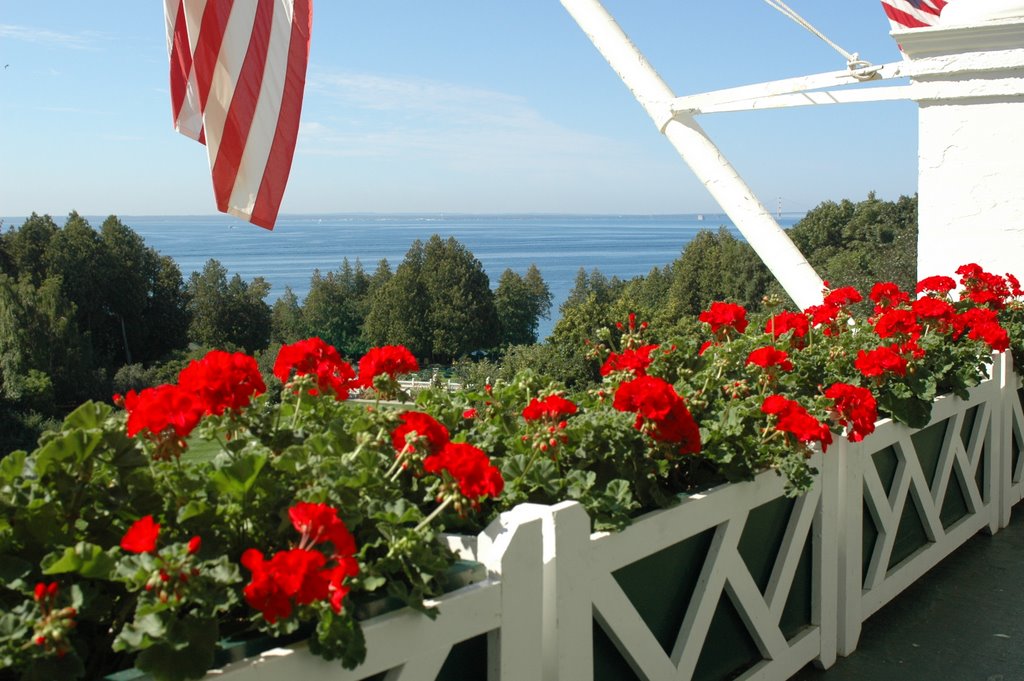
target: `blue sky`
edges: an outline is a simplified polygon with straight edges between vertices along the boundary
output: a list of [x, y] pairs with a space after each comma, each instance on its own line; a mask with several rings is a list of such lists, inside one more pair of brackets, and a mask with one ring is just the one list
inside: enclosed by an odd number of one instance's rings
[[[320, 1], [315, 3], [312, 45], [300, 137], [282, 212], [495, 212], [656, 213], [719, 212], [716, 204], [556, 0]], [[215, 213], [204, 148], [171, 130], [162, 3], [157, 0], [107, 0], [96, 4], [76, 0], [0, 1], [0, 215], [21, 216], [33, 211], [61, 216], [74, 209], [87, 215], [204, 214]], [[872, 189], [885, 199], [916, 191], [916, 105], [909, 102], [878, 103], [701, 116], [698, 120], [770, 210], [781, 196], [784, 210], [802, 211], [826, 199], [861, 199]], [[844, 68], [836, 52], [759, 0], [606, 0], [606, 6], [678, 95]], [[791, 0], [790, 5], [842, 46], [877, 64], [900, 59], [877, 1]]]

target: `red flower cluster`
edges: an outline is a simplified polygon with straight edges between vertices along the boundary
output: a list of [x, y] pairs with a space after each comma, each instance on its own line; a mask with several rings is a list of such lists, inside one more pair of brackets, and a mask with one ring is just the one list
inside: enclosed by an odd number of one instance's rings
[[960, 299], [968, 299], [977, 305], [985, 305], [997, 310], [1003, 308], [1011, 293], [1007, 280], [1000, 276], [986, 272], [979, 265], [972, 263], [961, 266], [955, 272], [962, 277], [960, 281], [963, 288]]
[[356, 375], [351, 365], [344, 361], [335, 348], [316, 336], [290, 345], [282, 346], [276, 359], [273, 372], [275, 376], [285, 383], [289, 381], [293, 372], [297, 376], [310, 375], [316, 378], [317, 388], [309, 392], [313, 395], [332, 392], [337, 400], [347, 399], [350, 389], [354, 387]]
[[424, 471], [439, 475], [446, 471], [458, 485], [461, 495], [474, 504], [486, 496], [497, 497], [504, 488], [504, 481], [498, 468], [491, 464], [488, 456], [482, 450], [467, 443], [455, 443], [449, 442], [436, 454], [427, 457], [424, 461]]
[[146, 515], [132, 524], [121, 539], [120, 545], [123, 550], [133, 553], [148, 553], [156, 550], [156, 543], [160, 528], [159, 524], [155, 522], [152, 515]]
[[[180, 372], [178, 382], [145, 389], [141, 392], [129, 391], [122, 400], [128, 415], [126, 432], [130, 438], [145, 430], [158, 445], [158, 453], [179, 453], [184, 447], [183, 438], [188, 436], [203, 416], [208, 414], [221, 415], [227, 410], [237, 410], [249, 404], [252, 397], [264, 393], [266, 388], [254, 359], [242, 353], [229, 353], [213, 349], [201, 360], [194, 361]], [[121, 401], [116, 395], [115, 402]]]
[[917, 340], [922, 333], [922, 329], [913, 310], [902, 308], [889, 308], [884, 310], [873, 320], [875, 333], [882, 339], [896, 338], [904, 342]]
[[559, 421], [578, 412], [578, 408], [576, 404], [558, 395], [553, 394], [543, 399], [533, 398], [529, 404], [522, 411], [523, 418], [527, 421], [532, 421], [543, 419]]
[[800, 442], [808, 443], [816, 441], [821, 443], [822, 451], [825, 452], [832, 441], [832, 434], [827, 426], [819, 422], [811, 415], [796, 401], [787, 399], [781, 395], [771, 395], [764, 400], [761, 409], [763, 413], [776, 416], [776, 430], [791, 434]]
[[636, 413], [635, 428], [646, 433], [653, 439], [663, 442], [678, 443], [680, 454], [695, 454], [700, 452], [701, 446], [699, 429], [683, 400], [676, 392], [673, 386], [660, 378], [643, 376], [621, 384], [616, 391], [612, 405], [616, 410]]
[[[783, 311], [771, 317], [766, 323], [765, 333], [771, 333], [776, 340], [782, 335], [790, 331], [793, 331], [792, 341], [803, 339], [807, 336], [810, 324], [807, 315], [802, 313], [787, 311]], [[793, 346], [798, 348], [804, 345], [799, 342], [791, 342]]]
[[723, 329], [731, 329], [741, 334], [745, 331], [748, 325], [745, 308], [737, 304], [724, 302], [713, 302], [708, 309], [700, 313], [699, 320], [710, 325], [712, 333], [716, 334]]
[[892, 282], [878, 282], [872, 288], [869, 297], [875, 304], [875, 312], [877, 313], [887, 309], [898, 307], [899, 305], [910, 302], [910, 295], [900, 289], [898, 285]]
[[860, 350], [854, 363], [856, 368], [866, 377], [870, 378], [881, 377], [888, 373], [903, 376], [907, 373], [908, 360], [901, 353], [898, 345], [891, 346], [881, 346], [870, 351]]
[[652, 352], [660, 346], [654, 344], [648, 344], [635, 349], [626, 349], [619, 353], [611, 352], [599, 371], [603, 377], [613, 372], [620, 371], [629, 371], [635, 376], [642, 376], [646, 374], [646, 369], [650, 365]]
[[408, 411], [400, 413], [399, 417], [401, 424], [392, 431], [392, 444], [399, 453], [410, 450], [415, 451], [421, 456], [425, 456], [439, 452], [449, 441], [449, 433], [445, 426], [426, 413], [415, 411]]
[[[255, 549], [246, 549], [241, 558], [242, 565], [252, 572], [252, 580], [242, 590], [248, 604], [261, 612], [266, 620], [272, 624], [291, 615], [294, 607], [326, 600], [336, 614], [342, 611], [343, 601], [349, 590], [345, 579], [358, 575], [359, 567], [354, 555], [356, 548], [354, 539], [342, 521], [338, 518], [336, 509], [323, 504], [298, 503], [289, 510], [289, 515], [295, 528], [303, 534], [298, 548], [280, 551], [267, 560], [261, 552]], [[312, 548], [329, 542], [334, 548], [329, 557], [319, 548]]]
[[213, 350], [200, 360], [194, 360], [179, 373], [178, 384], [181, 388], [194, 394], [199, 400], [206, 414], [221, 415], [227, 410], [239, 410], [249, 405], [252, 397], [262, 394], [267, 390], [254, 358], [243, 353], [230, 353], [218, 350]]
[[936, 293], [941, 296], [946, 296], [956, 287], [956, 283], [951, 277], [945, 276], [938, 275], [927, 277], [919, 281], [916, 287], [916, 292], [919, 294], [923, 292], [929, 292]]
[[133, 437], [143, 431], [148, 431], [154, 439], [161, 439], [164, 434], [172, 432], [178, 438], [187, 437], [199, 422], [203, 415], [203, 406], [196, 395], [174, 384], [167, 384], [145, 389], [138, 394], [132, 389], [124, 397], [124, 406], [128, 414], [126, 430], [128, 436]]
[[35, 585], [33, 596], [39, 611], [39, 618], [33, 625], [32, 643], [37, 646], [61, 658], [72, 650], [70, 631], [76, 627], [75, 617], [79, 614], [74, 606], [60, 608], [56, 606], [60, 588], [57, 582], [46, 583], [40, 582]]
[[966, 331], [970, 339], [983, 341], [993, 350], [999, 352], [1006, 350], [1009, 346], [1009, 336], [1005, 329], [999, 324], [996, 311], [990, 308], [983, 308], [979, 307], [969, 309], [953, 318], [952, 322], [954, 329], [954, 337], [958, 337]]
[[869, 389], [844, 383], [835, 383], [824, 392], [825, 397], [833, 400], [838, 424], [848, 428], [848, 439], [853, 442], [858, 442], [874, 431], [874, 424], [878, 417], [876, 400]]
[[784, 372], [792, 371], [794, 367], [787, 353], [772, 346], [764, 346], [749, 353], [745, 363], [747, 365], [753, 364], [761, 367], [767, 370], [776, 367]]
[[359, 361], [359, 382], [362, 387], [372, 388], [375, 377], [386, 374], [393, 381], [397, 375], [418, 371], [419, 366], [415, 358], [408, 349], [400, 345], [388, 345], [370, 349]]

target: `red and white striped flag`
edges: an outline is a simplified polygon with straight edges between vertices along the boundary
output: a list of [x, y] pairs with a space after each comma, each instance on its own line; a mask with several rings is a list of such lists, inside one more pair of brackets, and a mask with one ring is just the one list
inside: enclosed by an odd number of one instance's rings
[[882, 6], [889, 19], [892, 30], [899, 30], [931, 26], [936, 23], [941, 12], [948, 0], [882, 0]]
[[164, 0], [170, 68], [170, 89], [175, 130], [207, 145], [217, 208], [268, 229], [274, 228], [295, 149], [308, 60], [313, 0]]

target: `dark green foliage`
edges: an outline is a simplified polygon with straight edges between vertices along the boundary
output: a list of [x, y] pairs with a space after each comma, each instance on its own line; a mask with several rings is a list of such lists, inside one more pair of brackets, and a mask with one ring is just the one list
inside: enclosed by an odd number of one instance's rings
[[[827, 201], [813, 209], [789, 231], [790, 237], [822, 277], [838, 286], [853, 286], [866, 295], [876, 281], [893, 281], [906, 291], [913, 291], [917, 280], [917, 197], [902, 196], [895, 202], [881, 201], [871, 192], [865, 200], [855, 204], [846, 199], [838, 203]], [[858, 312], [866, 312], [869, 304], [863, 304]]]
[[354, 268], [346, 257], [338, 271], [322, 275], [319, 270], [314, 271], [310, 284], [310, 289], [302, 307], [302, 332], [299, 337], [318, 336], [338, 349], [344, 356], [357, 357], [365, 352], [368, 347], [362, 337], [362, 326], [366, 315], [367, 297], [372, 282], [357, 259]]
[[305, 328], [302, 309], [295, 294], [290, 287], [286, 286], [284, 292], [274, 303], [271, 309], [271, 343], [288, 344], [304, 338]]
[[270, 284], [260, 276], [247, 283], [236, 273], [229, 282], [226, 269], [217, 261], [211, 258], [206, 264], [201, 273], [193, 272], [189, 279], [186, 289], [189, 299], [187, 308], [191, 315], [189, 330], [189, 339], [196, 344], [222, 348], [244, 348], [251, 353], [268, 346], [271, 334], [271, 310], [264, 300], [270, 291]]
[[749, 244], [736, 238], [723, 226], [718, 232], [700, 231], [683, 251], [681, 256], [670, 267], [668, 276], [671, 280], [667, 298], [667, 311], [674, 316], [698, 314], [713, 302], [726, 300], [739, 302], [749, 309], [756, 309], [773, 279], [769, 271]]
[[368, 311], [364, 328], [365, 338], [370, 345], [400, 344], [406, 346], [414, 355], [437, 362], [446, 362], [474, 351], [491, 348], [499, 343], [499, 322], [488, 278], [481, 264], [464, 245], [451, 237], [446, 240], [435, 234], [425, 244], [416, 240], [393, 275], [381, 283], [371, 280]]
[[537, 331], [540, 318], [548, 318], [552, 302], [551, 292], [535, 265], [531, 265], [525, 276], [520, 275], [512, 270], [507, 268], [500, 277], [498, 286], [494, 293], [495, 305], [501, 330], [501, 345], [533, 344], [537, 342]]

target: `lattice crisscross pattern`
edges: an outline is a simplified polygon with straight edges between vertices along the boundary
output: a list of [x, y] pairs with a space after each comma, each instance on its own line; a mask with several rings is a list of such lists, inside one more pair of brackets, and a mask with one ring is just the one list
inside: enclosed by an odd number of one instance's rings
[[[847, 504], [845, 515], [841, 582], [846, 588], [841, 607], [839, 654], [847, 654], [855, 648], [862, 622], [976, 533], [985, 528], [995, 531], [998, 518], [995, 454], [1000, 404], [998, 381], [990, 380], [972, 389], [967, 401], [950, 396], [936, 400], [928, 428], [944, 427], [938, 454], [919, 451], [911, 429], [890, 421], [881, 422], [872, 436], [861, 443], [844, 445]], [[900, 537], [901, 522], [910, 513], [919, 520], [926, 541], [905, 556], [893, 555]], [[958, 485], [966, 510], [962, 517], [943, 523], [942, 512], [951, 485]], [[890, 448], [898, 462], [890, 484], [886, 487], [876, 454]], [[878, 532], [870, 556], [862, 556], [864, 527], [861, 519], [866, 511]], [[934, 473], [927, 473], [921, 461], [929, 458], [936, 461]]]
[[[562, 596], [563, 580], [571, 584], [572, 597], [589, 605], [595, 619], [639, 678], [649, 681], [684, 681], [692, 678], [704, 648], [715, 643], [707, 637], [722, 596], [729, 598], [762, 658], [738, 678], [754, 678], [773, 666], [771, 678], [785, 678], [822, 654], [822, 640], [834, 641], [830, 635], [822, 636], [820, 610], [823, 599], [821, 595], [822, 549], [812, 529], [822, 522], [821, 485], [794, 501], [780, 546], [770, 559], [771, 575], [763, 592], [740, 553], [740, 540], [747, 522], [758, 507], [784, 495], [782, 480], [776, 475], [767, 473], [753, 482], [729, 485], [689, 499], [677, 507], [650, 514], [620, 534], [594, 534], [587, 543], [568, 553], [558, 548], [558, 593]], [[710, 530], [712, 538], [692, 597], [680, 614], [681, 625], [668, 652], [613, 575], [625, 566]], [[787, 641], [781, 622], [807, 542], [813, 542], [812, 622]], [[560, 678], [588, 679], [593, 677], [591, 621], [588, 616], [575, 632], [566, 632], [559, 622]], [[563, 519], [556, 519], [564, 533]]]

